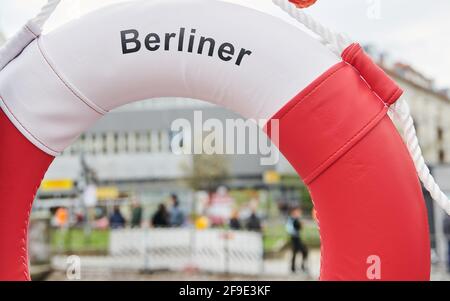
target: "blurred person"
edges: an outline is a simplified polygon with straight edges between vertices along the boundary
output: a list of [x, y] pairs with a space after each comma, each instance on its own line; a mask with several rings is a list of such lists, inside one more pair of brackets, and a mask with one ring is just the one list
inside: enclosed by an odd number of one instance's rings
[[183, 212], [179, 207], [179, 202], [178, 197], [176, 194], [172, 194], [171, 197], [171, 201], [170, 220], [170, 225], [173, 227], [182, 227], [185, 222], [185, 217]]
[[278, 199], [276, 203], [278, 207], [278, 209], [283, 216], [287, 216], [289, 215], [289, 211], [290, 207], [289, 206], [289, 202], [284, 199], [280, 198], [281, 199]]
[[232, 212], [233, 205], [235, 202], [235, 200], [230, 194], [227, 187], [223, 186], [219, 186], [216, 191], [216, 192], [211, 194], [209, 205], [207, 211], [208, 218], [210, 219], [212, 226], [222, 226], [227, 224]]
[[108, 229], [109, 225], [109, 221], [107, 217], [108, 216], [102, 216], [94, 221], [94, 228], [97, 229], [104, 230]]
[[85, 220], [85, 216], [84, 212], [80, 209], [77, 209], [75, 213], [75, 226], [82, 226], [84, 224]]
[[110, 227], [109, 220], [106, 207], [98, 206], [96, 208], [95, 206], [95, 211], [93, 223], [95, 229], [105, 230], [109, 228]]
[[301, 239], [300, 232], [302, 228], [302, 224], [300, 219], [302, 215], [302, 212], [300, 208], [293, 208], [291, 211], [286, 224], [286, 230], [290, 236], [291, 241], [292, 253], [291, 266], [291, 270], [294, 274], [296, 271], [296, 254], [301, 251], [302, 257], [301, 269], [305, 272], [307, 271], [306, 267], [306, 263], [308, 256], [308, 250], [306, 246]]
[[67, 209], [68, 208], [61, 207], [57, 209], [55, 213], [55, 217], [56, 225], [62, 228], [68, 225], [69, 217], [69, 213]]
[[444, 224], [444, 232], [447, 242], [447, 272], [450, 273], [450, 216], [446, 215], [445, 217]]
[[138, 228], [141, 226], [142, 222], [142, 207], [139, 202], [135, 201], [132, 203], [131, 222], [131, 227], [134, 228]]
[[124, 228], [126, 223], [126, 221], [121, 212], [119, 206], [115, 205], [117, 206], [114, 206], [113, 212], [109, 219], [109, 222], [111, 229], [117, 229]]
[[234, 209], [232, 212], [231, 217], [229, 221], [229, 226], [231, 230], [241, 230], [242, 228], [241, 222], [240, 222], [239, 218], [239, 214], [238, 210]]
[[168, 227], [170, 226], [169, 219], [169, 215], [167, 211], [166, 207], [163, 203], [159, 204], [159, 205], [157, 210], [152, 217], [152, 226], [158, 228], [164, 227]]
[[251, 213], [248, 219], [247, 220], [246, 228], [250, 231], [261, 232], [262, 230], [262, 228], [261, 219], [258, 217], [256, 208], [253, 207], [251, 211]]

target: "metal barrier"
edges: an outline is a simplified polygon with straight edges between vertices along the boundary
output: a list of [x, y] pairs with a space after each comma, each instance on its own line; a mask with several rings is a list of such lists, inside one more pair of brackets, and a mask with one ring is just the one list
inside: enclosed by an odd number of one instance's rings
[[109, 253], [115, 258], [115, 268], [151, 270], [168, 270], [177, 271], [189, 269], [196, 269], [208, 272], [227, 273], [255, 275], [263, 272], [263, 242], [261, 233], [242, 231], [212, 230], [176, 229], [130, 229], [112, 230], [110, 237]]

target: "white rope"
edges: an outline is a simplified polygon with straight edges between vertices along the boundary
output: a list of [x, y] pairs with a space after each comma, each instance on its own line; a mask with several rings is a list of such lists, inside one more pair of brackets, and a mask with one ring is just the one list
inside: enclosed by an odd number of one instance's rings
[[0, 47], [0, 71], [13, 60], [35, 39], [41, 34], [44, 25], [48, 19], [53, 13], [60, 2], [60, 0], [48, 0], [47, 4], [44, 6], [36, 17], [30, 20], [13, 36], [9, 39], [3, 47]]
[[35, 23], [36, 27], [40, 28], [42, 30], [43, 27], [46, 22], [56, 9], [59, 4], [62, 0], [48, 0], [47, 4], [43, 6], [41, 10], [38, 15], [34, 18], [31, 21]]
[[321, 38], [321, 42], [326, 46], [332, 50], [336, 55], [340, 57], [343, 50], [349, 46], [352, 42], [349, 38], [342, 34], [334, 32], [317, 21], [307, 14], [301, 9], [298, 8], [292, 3], [287, 0], [273, 0], [273, 3], [289, 14], [292, 17]]
[[410, 108], [407, 102], [402, 98], [395, 103], [390, 109], [392, 113], [393, 120], [397, 122], [401, 126], [403, 138], [413, 160], [418, 174], [424, 186], [429, 192], [431, 196], [446, 213], [450, 215], [450, 201], [446, 195], [441, 190], [431, 173], [425, 162], [419, 143], [414, 125], [414, 122], [410, 112]]
[[[425, 162], [419, 143], [408, 103], [402, 98], [397, 101], [390, 109], [393, 120], [398, 123], [402, 130], [402, 135], [406, 145], [415, 165], [417, 173], [425, 188], [429, 191], [431, 196], [436, 202], [446, 213], [450, 215], [450, 201], [447, 196], [443, 193], [433, 177]], [[321, 38], [321, 42], [339, 56], [352, 42], [342, 34], [336, 33], [327, 28], [318, 22], [298, 8], [292, 3], [287, 0], [273, 0], [274, 4], [280, 7], [280, 8]]]

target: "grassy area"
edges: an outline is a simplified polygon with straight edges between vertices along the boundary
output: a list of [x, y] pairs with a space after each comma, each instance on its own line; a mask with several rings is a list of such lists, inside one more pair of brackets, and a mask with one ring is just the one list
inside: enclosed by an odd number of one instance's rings
[[[83, 229], [72, 229], [62, 231], [58, 229], [52, 229], [50, 234], [52, 251], [58, 253], [75, 253], [79, 254], [86, 253], [105, 253], [108, 251], [109, 239], [109, 230], [93, 230], [89, 236], [85, 234]], [[275, 251], [287, 243], [289, 239], [283, 224], [277, 224], [266, 228], [264, 232], [264, 250], [267, 252]], [[315, 224], [305, 223], [301, 235], [304, 242], [311, 248], [315, 248], [320, 246], [320, 239], [318, 230]]]
[[[264, 251], [269, 252], [274, 251], [285, 244], [289, 239], [288, 235], [283, 224], [277, 224], [279, 225], [270, 226], [265, 229], [264, 244]], [[316, 248], [320, 247], [320, 237], [318, 229], [316, 225], [308, 223], [304, 223], [303, 228], [301, 232], [301, 236], [306, 245], [311, 248]]]
[[50, 235], [52, 251], [54, 252], [63, 253], [71, 252], [78, 253], [89, 252], [106, 253], [108, 249], [109, 241], [109, 230], [92, 230], [90, 235], [86, 235], [83, 229], [72, 229], [66, 230], [52, 229]]

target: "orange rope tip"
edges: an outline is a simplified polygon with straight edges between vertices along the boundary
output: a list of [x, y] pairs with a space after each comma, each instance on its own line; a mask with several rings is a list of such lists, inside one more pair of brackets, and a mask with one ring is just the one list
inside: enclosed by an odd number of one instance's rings
[[294, 4], [299, 8], [306, 8], [316, 3], [317, 0], [290, 0], [288, 1]]

